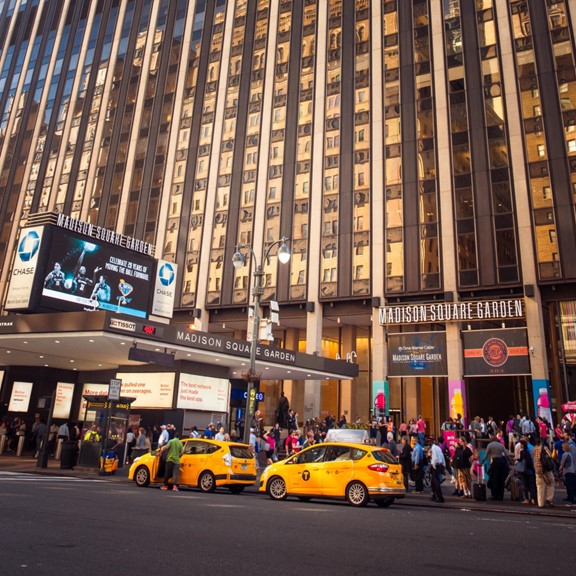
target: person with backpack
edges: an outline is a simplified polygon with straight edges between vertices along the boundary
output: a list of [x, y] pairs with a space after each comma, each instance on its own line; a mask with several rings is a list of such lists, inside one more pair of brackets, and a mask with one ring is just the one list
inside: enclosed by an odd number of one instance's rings
[[554, 495], [554, 463], [546, 446], [544, 446], [540, 438], [537, 438], [532, 453], [536, 478], [536, 482], [538, 505], [539, 508], [550, 507], [554, 507], [553, 501]]
[[454, 470], [457, 477], [457, 486], [455, 495], [467, 498], [471, 498], [471, 486], [472, 482], [471, 473], [471, 463], [473, 454], [468, 444], [466, 437], [463, 434], [458, 441], [452, 461], [452, 467]]

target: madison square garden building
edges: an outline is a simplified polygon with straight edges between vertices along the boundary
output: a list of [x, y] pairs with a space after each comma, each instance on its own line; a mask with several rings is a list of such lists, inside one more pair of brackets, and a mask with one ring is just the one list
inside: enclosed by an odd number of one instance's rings
[[[263, 265], [262, 317], [270, 318], [271, 300], [279, 303], [279, 323], [272, 323], [273, 346], [357, 363], [360, 376], [349, 380], [260, 380], [267, 399], [260, 407], [270, 423], [282, 389], [302, 420], [331, 413], [365, 421], [373, 411], [403, 419], [423, 415], [433, 429], [455, 413], [505, 419], [512, 411], [534, 414], [576, 399], [576, 77], [575, 56], [576, 0], [0, 0], [0, 293], [4, 311], [20, 235], [31, 214], [58, 213], [155, 245], [155, 256], [178, 265], [176, 300], [171, 323], [246, 341], [256, 264]], [[281, 265], [274, 242], [287, 236], [292, 258]], [[239, 244], [251, 258], [237, 270], [231, 260]]]

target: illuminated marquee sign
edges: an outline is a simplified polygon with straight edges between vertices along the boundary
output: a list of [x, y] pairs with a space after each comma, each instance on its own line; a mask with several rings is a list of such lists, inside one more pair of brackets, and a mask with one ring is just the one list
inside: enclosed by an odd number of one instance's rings
[[79, 233], [86, 236], [112, 244], [126, 248], [130, 250], [151, 256], [153, 256], [155, 248], [152, 244], [136, 239], [132, 238], [108, 229], [85, 222], [79, 220], [63, 214], [58, 215], [57, 225], [70, 231]]
[[477, 301], [446, 303], [417, 304], [411, 305], [385, 306], [379, 308], [379, 321], [381, 325], [391, 325], [456, 322], [468, 322], [488, 320], [495, 320], [499, 321], [525, 319], [524, 299], [507, 299], [509, 300]]

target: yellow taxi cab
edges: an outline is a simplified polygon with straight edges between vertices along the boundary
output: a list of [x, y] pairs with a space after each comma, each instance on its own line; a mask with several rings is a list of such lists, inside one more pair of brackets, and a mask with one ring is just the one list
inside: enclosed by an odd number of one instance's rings
[[[178, 482], [179, 486], [188, 486], [197, 487], [204, 492], [212, 492], [218, 487], [225, 487], [234, 493], [241, 493], [246, 486], [254, 485], [256, 478], [255, 458], [248, 445], [237, 443], [196, 438], [182, 439], [184, 447], [180, 460], [180, 466]], [[161, 456], [159, 450], [136, 458], [130, 468], [128, 478], [141, 487], [147, 486], [151, 483], [158, 483], [163, 482], [165, 462]]]
[[401, 467], [398, 462], [387, 449], [365, 444], [342, 442], [327, 442], [309, 447], [287, 459], [268, 466], [262, 474], [259, 485], [259, 492], [266, 492], [273, 500], [283, 500], [289, 496], [294, 496], [306, 501], [312, 498], [336, 498], [345, 499], [353, 506], [364, 506], [371, 500], [381, 507], [389, 507], [396, 498], [405, 497], [405, 490]]

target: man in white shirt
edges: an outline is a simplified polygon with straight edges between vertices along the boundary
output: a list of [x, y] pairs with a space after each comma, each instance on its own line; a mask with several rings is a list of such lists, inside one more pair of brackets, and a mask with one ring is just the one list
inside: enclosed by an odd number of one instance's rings
[[432, 500], [443, 503], [444, 499], [441, 488], [441, 475], [444, 473], [446, 464], [443, 452], [439, 445], [443, 438], [435, 439], [430, 451], [430, 464], [432, 467], [431, 483], [432, 495]]
[[161, 428], [161, 433], [158, 440], [158, 449], [159, 449], [168, 443], [169, 439], [169, 434], [166, 425], [162, 425]]

